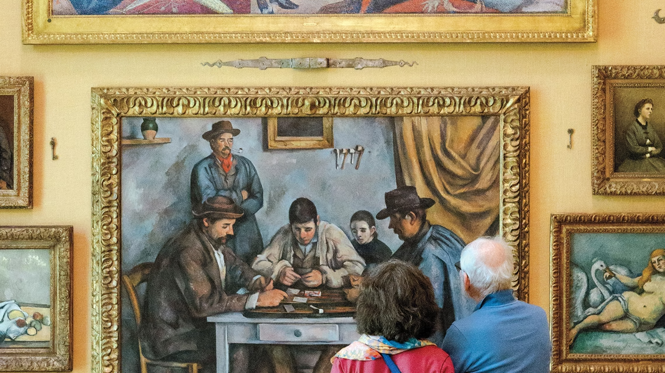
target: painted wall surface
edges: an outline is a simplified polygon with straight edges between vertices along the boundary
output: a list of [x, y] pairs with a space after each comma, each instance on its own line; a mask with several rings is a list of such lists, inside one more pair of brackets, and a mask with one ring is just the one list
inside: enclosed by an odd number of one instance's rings
[[[73, 356], [75, 373], [89, 373], [91, 357], [90, 310], [91, 164], [90, 87], [231, 86], [531, 86], [531, 151], [530, 302], [549, 310], [549, 260], [549, 221], [551, 213], [663, 212], [665, 197], [591, 196], [591, 66], [597, 64], [664, 64], [665, 49], [657, 42], [665, 37], [665, 25], [656, 24], [650, 16], [663, 5], [661, 0], [601, 0], [599, 7], [599, 35], [597, 43], [587, 44], [403, 44], [381, 45], [370, 44], [328, 45], [122, 45], [30, 46], [21, 44], [21, 1], [0, 0], [0, 75], [26, 75], [35, 77], [34, 173], [34, 208], [30, 210], [0, 210], [0, 225], [74, 225], [73, 278]], [[201, 67], [200, 62], [209, 61], [257, 58], [263, 56], [274, 58], [311, 57], [350, 58], [357, 57], [418, 61], [414, 67], [366, 70], [340, 69], [311, 71], [234, 69]], [[59, 160], [51, 161], [50, 137], [57, 137]], [[575, 129], [572, 149], [567, 149], [569, 128]]]

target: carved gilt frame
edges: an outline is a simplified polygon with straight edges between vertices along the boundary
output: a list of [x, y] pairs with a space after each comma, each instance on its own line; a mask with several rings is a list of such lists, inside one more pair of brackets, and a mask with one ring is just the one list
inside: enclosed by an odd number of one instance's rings
[[92, 88], [92, 166], [93, 170], [92, 267], [92, 373], [110, 373], [119, 371], [120, 317], [120, 262], [121, 130], [121, 119], [126, 116], [185, 117], [277, 117], [283, 116], [350, 117], [449, 116], [499, 116], [501, 123], [501, 189], [500, 224], [502, 235], [516, 252], [514, 286], [520, 299], [528, 299], [529, 241], [529, 89], [524, 87], [450, 88], [319, 88], [278, 87], [274, 88]]
[[373, 43], [416, 42], [446, 43], [451, 42], [595, 42], [597, 34], [597, 0], [566, 0], [567, 8], [565, 13], [512, 13], [454, 14], [450, 13], [416, 14], [344, 14], [263, 15], [259, 14], [227, 15], [145, 15], [131, 16], [119, 15], [53, 16], [51, 10], [51, 0], [23, 0], [23, 43], [28, 44], [99, 44], [162, 43], [348, 43], [369, 42]]
[[653, 355], [641, 354], [604, 354], [572, 353], [567, 343], [571, 318], [570, 310], [572, 303], [571, 290], [572, 284], [571, 261], [571, 245], [572, 235], [578, 233], [665, 233], [665, 214], [627, 214], [553, 214], [551, 218], [551, 296], [552, 300], [550, 313], [551, 323], [551, 336], [553, 345], [552, 372], [605, 372], [609, 373], [620, 372], [642, 373], [651, 372], [665, 372], [665, 354]]
[[0, 227], [0, 252], [4, 249], [50, 249], [51, 286], [50, 290], [51, 308], [51, 339], [49, 348], [6, 348], [0, 349], [0, 371], [72, 371], [72, 300], [71, 296], [72, 286], [72, 270], [73, 226], [25, 226], [7, 227]]
[[10, 77], [0, 76], [0, 96], [13, 96], [13, 123], [9, 123], [13, 128], [13, 137], [7, 141], [12, 141], [13, 145], [12, 157], [13, 161], [13, 187], [7, 190], [0, 190], [0, 208], [32, 208], [32, 186], [33, 174], [32, 165], [33, 129], [34, 77]]
[[[663, 88], [665, 93], [665, 66], [593, 66], [593, 90], [592, 127], [593, 131], [592, 190], [594, 195], [665, 195], [665, 173], [652, 173], [620, 172], [616, 171], [615, 156], [616, 133], [615, 110], [616, 101], [615, 96], [617, 89], [634, 88]], [[631, 111], [636, 102], [631, 102], [625, 104], [630, 105]], [[655, 125], [663, 126], [662, 122]]]

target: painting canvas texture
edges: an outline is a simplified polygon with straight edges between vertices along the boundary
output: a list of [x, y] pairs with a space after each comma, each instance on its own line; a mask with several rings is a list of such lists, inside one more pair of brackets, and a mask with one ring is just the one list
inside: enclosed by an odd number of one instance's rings
[[14, 99], [14, 95], [0, 95], [0, 190], [4, 190], [13, 189], [14, 181], [14, 120], [15, 116]]
[[[305, 197], [314, 202], [321, 220], [341, 228], [349, 239], [353, 239], [349, 226], [351, 217], [357, 210], [368, 210], [374, 215], [385, 207], [384, 193], [394, 189], [406, 179], [411, 183], [427, 183], [428, 177], [438, 180], [444, 203], [428, 209], [428, 219], [452, 230], [466, 242], [482, 235], [499, 234], [500, 168], [500, 129], [498, 116], [473, 116], [450, 118], [334, 118], [335, 143], [350, 147], [360, 144], [365, 148], [358, 170], [348, 159], [344, 169], [337, 169], [332, 149], [270, 150], [264, 149], [265, 118], [158, 118], [159, 129], [157, 137], [170, 137], [170, 144], [122, 147], [122, 267], [124, 272], [143, 262], [153, 262], [166, 242], [187, 226], [192, 219], [191, 180], [192, 171], [197, 163], [211, 154], [210, 144], [201, 137], [218, 120], [229, 120], [240, 133], [234, 137], [233, 154], [249, 159], [256, 169], [262, 188], [262, 205], [254, 215], [258, 228], [255, 237], [264, 248], [288, 221], [289, 206], [296, 198]], [[137, 338], [132, 310], [126, 300], [123, 309], [122, 372], [138, 372]], [[440, 146], [432, 150], [442, 163], [419, 166], [420, 136], [428, 136]], [[377, 220], [378, 238], [394, 252], [402, 243], [389, 227], [387, 220]], [[140, 138], [140, 118], [127, 117], [122, 122], [123, 138]], [[296, 346], [298, 364], [311, 367], [318, 351]], [[235, 253], [251, 265], [256, 253], [249, 254], [238, 249]], [[236, 222], [236, 235], [241, 230]]]
[[[665, 139], [665, 92], [664, 88], [628, 87], [616, 87], [614, 91], [615, 154], [615, 172], [629, 172], [665, 174], [665, 156], [661, 139]], [[641, 105], [644, 111], [644, 106], [651, 105], [651, 112], [635, 115], [636, 105], [643, 100], [650, 100]], [[644, 123], [637, 122], [640, 115], [644, 116], [648, 115], [648, 118], [644, 118]], [[645, 150], [651, 147], [651, 151]], [[649, 157], [645, 157], [648, 152]]]
[[2, 249], [0, 253], [0, 314], [0, 354], [3, 350], [15, 348], [48, 348], [51, 343], [51, 270], [50, 249]]
[[317, 0], [313, 1], [269, 0], [111, 0], [104, 1], [86, 0], [48, 0], [52, 2], [53, 15], [134, 15], [175, 14], [421, 14], [444, 13], [493, 13], [566, 14], [568, 5], [566, 0], [367, 0]]
[[[604, 274], [608, 271], [632, 278], [640, 277], [643, 270], [651, 263], [650, 254], [655, 250], [665, 248], [665, 233], [573, 233], [571, 237], [571, 262], [572, 286], [570, 315], [573, 324], [579, 323], [591, 308], [597, 308], [613, 294], [624, 295], [626, 306], [634, 317], [617, 317], [617, 320], [623, 320], [637, 326], [638, 331], [621, 332], [617, 330], [591, 329], [580, 332], [570, 348], [570, 353], [589, 354], [665, 354], [663, 342], [665, 335], [665, 320], [659, 320], [658, 311], [662, 306], [661, 302], [653, 303], [638, 296], [649, 293], [623, 284], [615, 278], [605, 279]], [[664, 281], [658, 276], [652, 276], [652, 282]], [[612, 305], [607, 304], [607, 317], [613, 318], [609, 311]], [[638, 303], [644, 311], [634, 311]], [[656, 319], [652, 325], [646, 320], [652, 317]], [[620, 328], [621, 324], [615, 323], [616, 328]], [[625, 310], [616, 310], [620, 313]]]

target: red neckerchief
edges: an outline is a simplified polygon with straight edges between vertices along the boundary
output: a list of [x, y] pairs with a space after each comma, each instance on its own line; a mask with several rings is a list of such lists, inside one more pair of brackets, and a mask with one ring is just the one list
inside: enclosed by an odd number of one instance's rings
[[231, 170], [232, 164], [232, 155], [230, 155], [226, 158], [218, 158], [222, 166], [223, 170], [227, 173]]

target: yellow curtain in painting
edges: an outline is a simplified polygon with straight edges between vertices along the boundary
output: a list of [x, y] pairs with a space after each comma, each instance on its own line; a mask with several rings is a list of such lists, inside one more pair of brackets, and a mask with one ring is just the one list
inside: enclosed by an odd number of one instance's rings
[[467, 243], [485, 233], [498, 217], [500, 205], [500, 117], [462, 116], [459, 117], [404, 117], [396, 118], [395, 130], [396, 148], [401, 174], [397, 177], [406, 185], [416, 186], [420, 196], [433, 198], [437, 203], [427, 211], [429, 221], [434, 224], [443, 225], [457, 234]]

